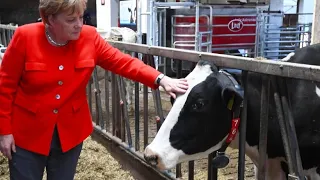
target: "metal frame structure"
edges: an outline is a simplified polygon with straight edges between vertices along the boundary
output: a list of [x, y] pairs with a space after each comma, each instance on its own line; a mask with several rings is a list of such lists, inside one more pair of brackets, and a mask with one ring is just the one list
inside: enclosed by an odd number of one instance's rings
[[[149, 15], [149, 25], [147, 36], [147, 45], [154, 46], [167, 46], [166, 39], [167, 32], [162, 23], [165, 22], [166, 16], [165, 9], [174, 9], [176, 13], [171, 16], [171, 44], [169, 47], [185, 49], [189, 49], [202, 52], [214, 52], [220, 50], [228, 54], [239, 56], [259, 57], [263, 57], [271, 59], [281, 59], [297, 48], [303, 47], [309, 45], [311, 41], [311, 24], [299, 24], [287, 27], [283, 27], [269, 23], [269, 18], [282, 18], [285, 14], [268, 12], [265, 5], [249, 7], [244, 7], [251, 10], [239, 11], [232, 14], [221, 11], [221, 9], [227, 10], [226, 6], [218, 6], [201, 4], [198, 0], [190, 2], [157, 2], [154, 0], [150, 0], [150, 8], [148, 13], [143, 13]], [[256, 26], [256, 33], [230, 34], [214, 34], [215, 28], [223, 25], [211, 23], [213, 18], [222, 17], [237, 17], [239, 16], [256, 17], [256, 23], [243, 26]], [[231, 36], [254, 37], [255, 41], [250, 43], [216, 44], [212, 41], [215, 38]], [[171, 59], [171, 72], [177, 73], [177, 62], [181, 64], [182, 71], [189, 71], [192, 66], [190, 62], [181, 62]], [[163, 72], [167, 75], [167, 61], [163, 58], [159, 57], [155, 57], [156, 69], [159, 65], [164, 67]], [[195, 17], [195, 23], [183, 24], [176, 23], [176, 18], [182, 18], [185, 17]], [[176, 34], [174, 29], [183, 27], [190, 30], [185, 34]], [[208, 21], [206, 24], [200, 24], [198, 20], [202, 17], [206, 17]], [[245, 53], [233, 52], [228, 51], [236, 51], [242, 48]], [[300, 13], [299, 16], [304, 15], [311, 15], [313, 14]], [[140, 29], [138, 25], [138, 34], [142, 34]], [[233, 7], [228, 9], [232, 11]], [[201, 28], [205, 28], [205, 30], [200, 30]], [[240, 8], [235, 6], [234, 9]]]

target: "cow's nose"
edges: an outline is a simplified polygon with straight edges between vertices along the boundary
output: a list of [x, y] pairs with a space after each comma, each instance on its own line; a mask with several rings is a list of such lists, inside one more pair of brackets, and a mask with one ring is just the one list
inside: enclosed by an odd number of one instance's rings
[[153, 151], [149, 148], [147, 147], [145, 150], [144, 155], [144, 159], [150, 164], [154, 166], [157, 166], [159, 162], [159, 155]]

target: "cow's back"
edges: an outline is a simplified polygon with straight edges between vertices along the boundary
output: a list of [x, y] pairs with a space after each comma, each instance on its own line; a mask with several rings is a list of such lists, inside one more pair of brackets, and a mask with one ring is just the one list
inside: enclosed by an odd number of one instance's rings
[[[291, 109], [295, 123], [298, 141], [302, 158], [304, 168], [308, 169], [318, 165], [320, 161], [320, 135], [320, 89], [316, 89], [320, 87], [320, 83], [296, 79], [285, 78], [288, 90]], [[262, 79], [262, 75], [255, 73], [248, 73], [248, 116], [247, 139], [248, 144], [252, 146], [258, 145], [259, 138], [260, 114], [260, 106]], [[269, 158], [285, 156], [284, 152], [282, 139], [276, 112], [274, 97], [274, 90], [270, 84], [269, 103], [269, 113], [268, 144], [267, 149]], [[310, 46], [296, 50], [295, 55], [288, 61], [291, 62], [315, 65], [320, 65], [320, 44]]]

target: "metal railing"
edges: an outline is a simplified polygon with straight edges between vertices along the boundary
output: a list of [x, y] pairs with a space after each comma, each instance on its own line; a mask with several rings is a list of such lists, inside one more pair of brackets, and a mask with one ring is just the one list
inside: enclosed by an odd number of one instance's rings
[[[262, 13], [259, 17], [261, 22], [260, 27], [258, 49], [258, 56], [264, 57], [268, 59], [281, 59], [285, 57], [290, 53], [295, 51], [298, 48], [304, 47], [310, 45], [311, 39], [312, 23], [307, 23], [309, 22], [303, 23], [298, 21], [297, 23], [290, 24], [286, 26], [281, 25], [270, 22], [270, 19], [277, 17], [282, 17], [285, 15], [281, 13]], [[295, 14], [299, 18], [303, 18], [300, 16], [312, 16], [312, 13], [304, 13], [302, 14]]]
[[12, 38], [14, 32], [17, 26], [7, 25], [0, 24], [0, 44], [6, 47], [9, 43]]

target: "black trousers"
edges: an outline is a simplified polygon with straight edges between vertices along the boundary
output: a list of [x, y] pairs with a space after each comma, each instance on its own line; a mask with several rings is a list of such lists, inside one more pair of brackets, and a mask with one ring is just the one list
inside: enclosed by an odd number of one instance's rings
[[57, 129], [55, 128], [53, 135], [50, 152], [49, 156], [45, 156], [35, 153], [29, 151], [16, 146], [16, 153], [12, 153], [12, 159], [9, 163], [10, 176], [10, 180], [43, 180], [44, 169], [46, 168], [47, 174], [47, 180], [73, 180], [75, 173], [78, 161], [82, 148], [82, 143], [67, 152], [63, 153], [61, 147]]

